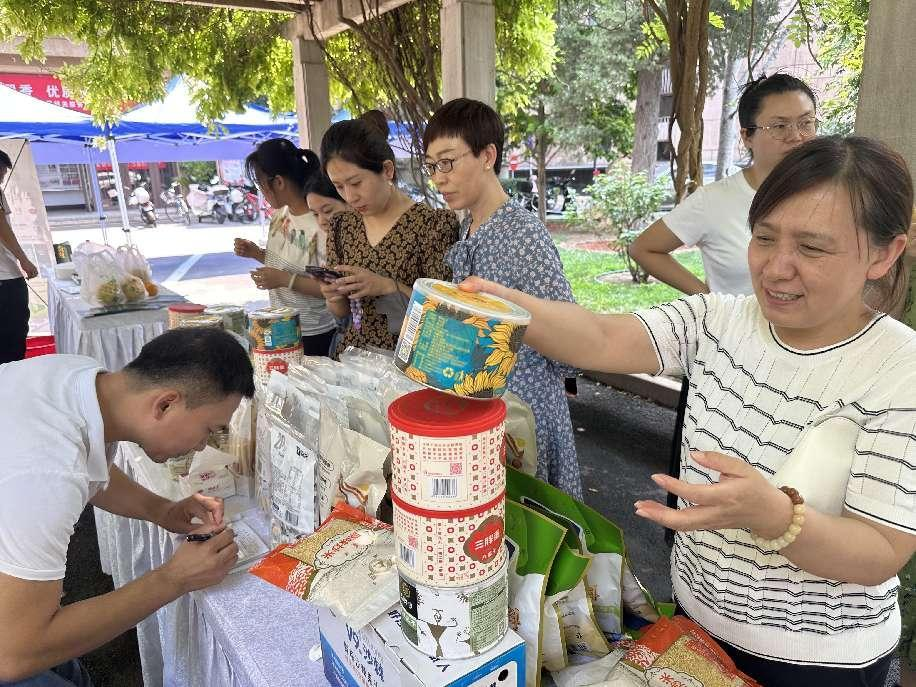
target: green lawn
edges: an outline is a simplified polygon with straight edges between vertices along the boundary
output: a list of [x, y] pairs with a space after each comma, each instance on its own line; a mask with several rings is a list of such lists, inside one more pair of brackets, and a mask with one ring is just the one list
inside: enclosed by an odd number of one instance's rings
[[[624, 262], [616, 253], [603, 253], [559, 248], [563, 264], [577, 302], [590, 310], [601, 312], [628, 312], [671, 300], [681, 296], [680, 292], [660, 282], [638, 285], [631, 282], [623, 283], [600, 283], [596, 279], [599, 275], [613, 271], [626, 269]], [[701, 258], [697, 250], [677, 251], [675, 258], [703, 280], [704, 274]]]

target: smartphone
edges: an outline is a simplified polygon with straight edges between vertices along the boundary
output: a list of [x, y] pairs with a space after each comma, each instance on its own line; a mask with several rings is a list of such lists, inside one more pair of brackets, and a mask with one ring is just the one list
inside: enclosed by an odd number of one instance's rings
[[344, 276], [343, 273], [336, 271], [326, 267], [312, 266], [306, 266], [305, 270], [307, 274], [328, 283]]

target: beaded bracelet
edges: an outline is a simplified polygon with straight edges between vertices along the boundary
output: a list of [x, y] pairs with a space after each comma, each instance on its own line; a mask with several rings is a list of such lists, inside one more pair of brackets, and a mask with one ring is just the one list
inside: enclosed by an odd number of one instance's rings
[[768, 540], [752, 534], [755, 544], [761, 548], [771, 550], [777, 552], [795, 541], [805, 520], [805, 511], [806, 507], [803, 498], [796, 489], [787, 486], [783, 486], [779, 489], [790, 498], [793, 506], [793, 515], [792, 520], [787, 529], [783, 534], [775, 539]]

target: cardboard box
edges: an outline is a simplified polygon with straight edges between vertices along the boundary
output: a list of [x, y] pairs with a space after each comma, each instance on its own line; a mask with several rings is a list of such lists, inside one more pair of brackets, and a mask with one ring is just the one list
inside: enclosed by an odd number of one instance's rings
[[484, 654], [469, 659], [455, 660], [434, 659], [414, 649], [400, 632], [400, 608], [396, 606], [357, 632], [326, 608], [319, 608], [319, 624], [325, 674], [332, 687], [525, 687], [525, 642], [510, 630], [501, 642]]

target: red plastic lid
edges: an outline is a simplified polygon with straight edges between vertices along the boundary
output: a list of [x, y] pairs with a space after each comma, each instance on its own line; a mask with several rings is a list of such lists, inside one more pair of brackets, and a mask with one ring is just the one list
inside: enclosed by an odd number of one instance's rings
[[453, 437], [470, 435], [492, 429], [504, 421], [506, 416], [506, 407], [502, 399], [484, 400], [472, 400], [430, 389], [424, 389], [407, 394], [396, 400], [389, 406], [388, 419], [392, 426], [400, 430], [414, 435], [434, 437]]
[[168, 306], [168, 310], [172, 312], [187, 314], [202, 314], [206, 306], [192, 303], [180, 303]]

